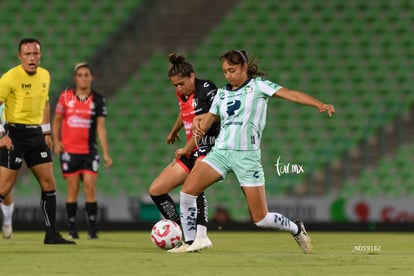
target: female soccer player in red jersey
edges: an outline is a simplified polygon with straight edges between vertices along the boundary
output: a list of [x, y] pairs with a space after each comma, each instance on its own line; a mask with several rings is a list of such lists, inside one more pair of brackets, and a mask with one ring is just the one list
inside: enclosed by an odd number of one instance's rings
[[[178, 132], [184, 126], [187, 142], [185, 147], [177, 150], [173, 162], [169, 164], [153, 182], [149, 188], [149, 193], [162, 214], [166, 218], [174, 221], [180, 224], [180, 217], [177, 211], [173, 200], [168, 194], [170, 191], [183, 183], [191, 171], [210, 150], [214, 143], [219, 131], [219, 123], [214, 124], [197, 145], [192, 137], [191, 125], [195, 116], [208, 112], [217, 90], [215, 84], [207, 80], [197, 79], [192, 65], [186, 61], [183, 55], [169, 54], [169, 61], [171, 64], [168, 74], [171, 83], [176, 89], [176, 93], [180, 110], [176, 121], [166, 139], [166, 144], [172, 144], [179, 139]], [[208, 219], [207, 202], [203, 192], [197, 198], [197, 215], [197, 220], [192, 222], [191, 226], [194, 230], [194, 236], [189, 237], [190, 242], [196, 239], [203, 241], [203, 246], [206, 248], [213, 246], [207, 235], [207, 223]]]
[[81, 180], [83, 183], [83, 188], [85, 195], [85, 208], [88, 220], [88, 239], [94, 239], [98, 238], [96, 224], [98, 209], [96, 194], [96, 184], [100, 158], [98, 154], [98, 149], [96, 141], [97, 135], [102, 149], [105, 166], [108, 167], [112, 165], [112, 160], [109, 154], [107, 144], [107, 135], [105, 123], [105, 118], [107, 115], [105, 100], [100, 94], [92, 90], [93, 72], [89, 64], [85, 63], [78, 63], [74, 69], [74, 81], [77, 86], [73, 89], [65, 90], [60, 96], [55, 110], [55, 114], [53, 119], [52, 130], [54, 141], [54, 152], [60, 154], [61, 168], [62, 172], [67, 184], [66, 208], [69, 226], [69, 236], [74, 239], [79, 238], [76, 222], [77, 200]]

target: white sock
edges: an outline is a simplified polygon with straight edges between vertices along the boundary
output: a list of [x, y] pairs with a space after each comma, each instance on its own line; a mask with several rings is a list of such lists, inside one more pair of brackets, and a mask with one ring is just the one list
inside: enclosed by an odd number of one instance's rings
[[275, 212], [270, 212], [259, 222], [255, 223], [258, 227], [263, 228], [270, 228], [289, 232], [293, 235], [296, 235], [298, 232], [298, 228], [297, 224], [280, 214]]
[[197, 196], [190, 195], [182, 192], [180, 192], [180, 216], [181, 224], [183, 231], [185, 243], [186, 242], [194, 241], [196, 233], [197, 206], [196, 202]]
[[1, 203], [1, 208], [3, 215], [3, 224], [10, 225], [12, 225], [12, 219], [14, 208], [14, 202], [13, 202], [9, 205], [3, 205], [5, 204]]
[[203, 225], [197, 225], [196, 237], [207, 237], [207, 227]]

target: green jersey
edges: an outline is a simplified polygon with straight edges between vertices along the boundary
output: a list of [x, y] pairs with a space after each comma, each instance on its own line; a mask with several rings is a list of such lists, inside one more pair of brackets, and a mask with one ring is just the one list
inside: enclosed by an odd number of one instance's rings
[[256, 150], [260, 149], [260, 144], [263, 130], [266, 123], [267, 107], [268, 99], [279, 90], [281, 86], [268, 80], [266, 80], [260, 77], [256, 77], [248, 80], [243, 86], [236, 90], [232, 90], [230, 85], [218, 90], [209, 112], [219, 116], [221, 120], [221, 127], [219, 135], [214, 146], [221, 149], [242, 150]]

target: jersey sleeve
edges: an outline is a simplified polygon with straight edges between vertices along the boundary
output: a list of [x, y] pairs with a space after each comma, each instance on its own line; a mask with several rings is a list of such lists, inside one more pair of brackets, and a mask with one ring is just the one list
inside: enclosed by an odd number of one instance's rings
[[14, 89], [11, 81], [9, 76], [11, 75], [6, 73], [0, 79], [0, 102], [4, 102], [5, 100], [8, 96], [10, 92]]
[[46, 102], [50, 100], [49, 92], [51, 80], [51, 76], [49, 71], [45, 69], [44, 69], [47, 81], [47, 92], [45, 100], [46, 98]]
[[106, 101], [104, 97], [100, 96], [99, 96], [97, 100], [96, 115], [98, 117], [106, 117], [107, 115]]
[[203, 114], [208, 112], [210, 108], [214, 98], [217, 92], [217, 88], [215, 84], [210, 81], [206, 80], [204, 80], [199, 83], [198, 82], [196, 89], [197, 89], [196, 96], [196, 101], [194, 109], [195, 109], [195, 114], [198, 115]]
[[211, 113], [215, 115], [219, 115], [219, 108], [221, 99], [224, 95], [223, 96], [224, 91], [222, 89], [218, 89], [216, 95], [215, 95], [209, 111]]
[[217, 93], [217, 89], [216, 85], [211, 82], [205, 82], [209, 84], [208, 88], [209, 88], [206, 94], [207, 101], [208, 101], [210, 105], [211, 105], [213, 101], [215, 96]]
[[258, 82], [259, 90], [266, 95], [270, 97], [272, 97], [275, 93], [283, 87], [271, 81], [262, 79], [262, 80]]

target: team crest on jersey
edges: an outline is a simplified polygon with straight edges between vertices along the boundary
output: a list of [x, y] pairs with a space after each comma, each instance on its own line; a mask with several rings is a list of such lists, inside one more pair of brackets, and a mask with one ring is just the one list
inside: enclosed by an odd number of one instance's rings
[[249, 85], [248, 86], [247, 85], [245, 89], [246, 93], [250, 93], [253, 92], [253, 87]]
[[192, 100], [192, 106], [194, 110], [197, 106], [198, 104], [198, 99], [194, 98]]
[[72, 100], [69, 100], [67, 104], [69, 106], [67, 107], [73, 108], [75, 104], [75, 100], [74, 99], [70, 99]]

